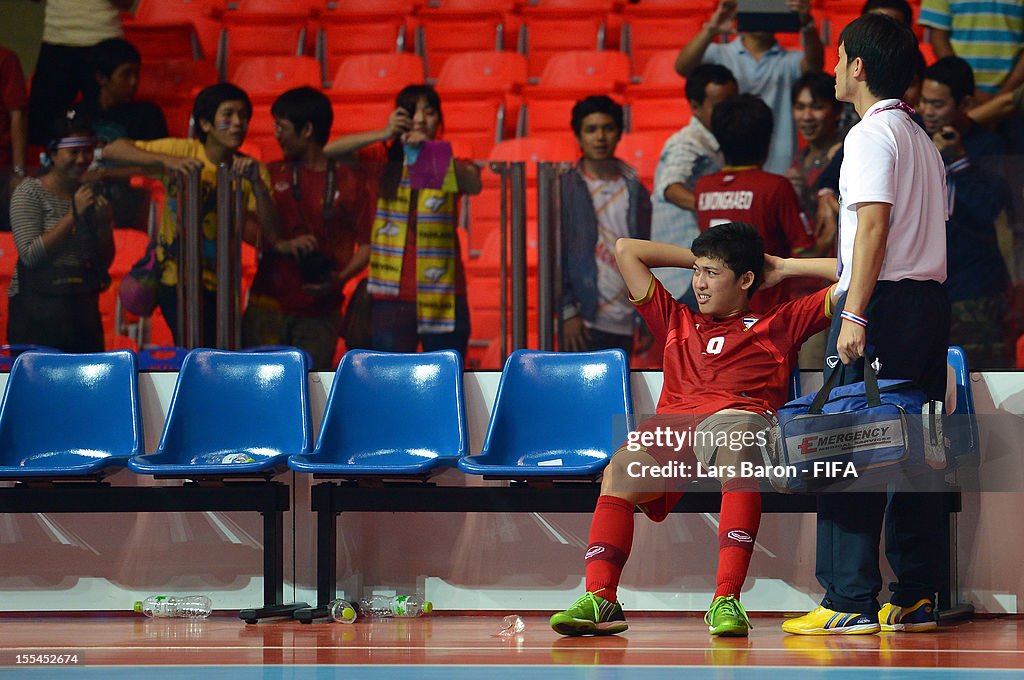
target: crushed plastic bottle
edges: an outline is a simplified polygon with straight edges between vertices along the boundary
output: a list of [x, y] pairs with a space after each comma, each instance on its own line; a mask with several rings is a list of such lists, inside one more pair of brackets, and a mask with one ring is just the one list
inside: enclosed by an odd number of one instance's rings
[[331, 618], [334, 621], [346, 624], [350, 624], [354, 623], [357, 617], [357, 612], [355, 607], [348, 601], [341, 599], [335, 599], [330, 602], [328, 606]]
[[415, 595], [386, 595], [376, 594], [361, 599], [359, 610], [364, 616], [379, 617], [416, 617], [432, 612], [433, 604]]
[[508, 615], [503, 618], [503, 623], [502, 628], [498, 631], [497, 636], [504, 638], [508, 638], [525, 632], [525, 623], [519, 615]]
[[161, 595], [155, 595], [134, 603], [134, 611], [152, 618], [174, 618], [205, 619], [212, 613], [212, 601], [208, 597], [201, 595], [191, 595], [172, 597]]

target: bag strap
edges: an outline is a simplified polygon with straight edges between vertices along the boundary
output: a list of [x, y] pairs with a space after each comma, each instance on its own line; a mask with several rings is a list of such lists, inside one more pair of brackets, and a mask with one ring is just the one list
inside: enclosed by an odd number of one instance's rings
[[[880, 393], [877, 381], [877, 375], [869, 357], [864, 356], [864, 383], [866, 400], [869, 407], [876, 407], [881, 405]], [[837, 367], [831, 374], [816, 395], [809, 408], [809, 414], [818, 415], [822, 413], [825, 402], [827, 401], [838, 382], [841, 369]]]

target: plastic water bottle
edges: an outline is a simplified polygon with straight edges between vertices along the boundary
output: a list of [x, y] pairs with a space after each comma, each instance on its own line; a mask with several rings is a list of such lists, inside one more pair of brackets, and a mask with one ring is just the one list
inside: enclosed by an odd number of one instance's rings
[[212, 613], [212, 601], [208, 597], [200, 595], [190, 595], [175, 597], [171, 597], [163, 595], [155, 595], [134, 603], [134, 611], [152, 618], [172, 618], [205, 619]]
[[357, 617], [357, 612], [355, 607], [348, 601], [341, 599], [334, 599], [328, 605], [331, 618], [334, 621], [346, 624], [350, 624], [354, 623]]
[[432, 611], [433, 604], [416, 595], [384, 595], [376, 594], [369, 597], [364, 597], [360, 602], [360, 612], [364, 615], [375, 617], [417, 617]]

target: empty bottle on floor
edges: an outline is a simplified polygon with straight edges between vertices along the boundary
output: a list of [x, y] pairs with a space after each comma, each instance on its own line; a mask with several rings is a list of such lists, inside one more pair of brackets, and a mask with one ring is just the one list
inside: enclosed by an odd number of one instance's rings
[[354, 623], [357, 617], [357, 613], [355, 607], [348, 601], [341, 599], [334, 599], [328, 605], [331, 618], [335, 621], [346, 624], [350, 624]]
[[177, 618], [204, 619], [212, 613], [212, 601], [208, 597], [200, 595], [190, 595], [173, 597], [162, 595], [155, 595], [134, 603], [134, 611], [153, 618]]
[[393, 596], [376, 594], [369, 597], [364, 597], [360, 602], [360, 611], [364, 616], [379, 617], [417, 617], [432, 611], [432, 603], [416, 595], [399, 595]]

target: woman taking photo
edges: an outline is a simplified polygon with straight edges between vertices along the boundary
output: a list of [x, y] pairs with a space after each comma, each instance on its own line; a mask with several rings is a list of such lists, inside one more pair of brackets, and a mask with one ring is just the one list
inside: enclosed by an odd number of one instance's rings
[[396, 96], [396, 107], [408, 113], [411, 124], [407, 131], [396, 136], [389, 145], [387, 164], [380, 180], [380, 192], [371, 235], [370, 271], [368, 289], [373, 295], [371, 321], [374, 350], [414, 352], [421, 343], [424, 351], [454, 349], [465, 355], [470, 331], [465, 275], [457, 232], [457, 207], [460, 194], [478, 194], [481, 188], [479, 168], [470, 161], [454, 160], [442, 163], [448, 170], [438, 189], [429, 181], [424, 185], [409, 171], [429, 154], [433, 161], [451, 154], [450, 145], [433, 143], [442, 135], [443, 121], [440, 99], [434, 89], [425, 85], [410, 85]]
[[110, 284], [108, 270], [114, 255], [111, 208], [98, 185], [84, 185], [82, 179], [92, 162], [96, 141], [89, 126], [69, 113], [56, 123], [45, 154], [50, 168], [42, 178], [28, 178], [18, 186], [11, 199], [11, 223], [18, 259], [9, 289], [8, 342], [12, 344], [39, 344], [70, 352], [96, 352], [104, 350], [104, 336], [98, 302], [99, 293]]

